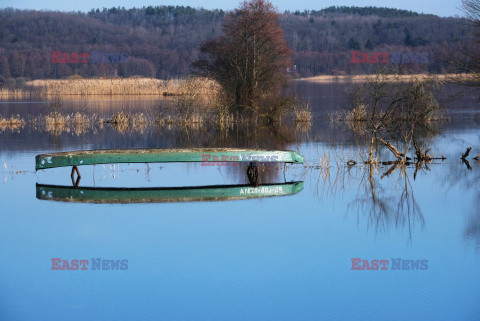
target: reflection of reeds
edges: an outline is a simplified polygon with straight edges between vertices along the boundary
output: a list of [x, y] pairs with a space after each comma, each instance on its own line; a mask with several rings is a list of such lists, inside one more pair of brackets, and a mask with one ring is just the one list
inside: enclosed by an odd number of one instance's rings
[[3, 131], [7, 129], [17, 131], [22, 128], [27, 123], [18, 115], [16, 116], [11, 116], [9, 119], [5, 118], [0, 118], [0, 130]]
[[96, 118], [96, 115], [91, 115], [89, 116], [78, 112], [72, 116], [71, 119], [71, 123], [73, 126], [73, 132], [78, 136], [79, 136], [86, 133], [94, 122]]
[[[63, 103], [54, 99], [48, 105], [49, 113], [36, 117], [32, 117], [25, 121], [17, 116], [18, 120], [13, 117], [9, 120], [5, 119], [0, 120], [0, 127], [20, 128], [27, 124], [32, 125], [35, 130], [45, 130], [56, 135], [66, 132], [72, 132], [78, 135], [84, 134], [90, 130], [103, 130], [105, 126], [109, 126], [121, 132], [125, 132], [130, 130], [142, 132], [150, 126], [159, 127], [168, 126], [168, 128], [173, 128], [181, 130], [186, 128], [191, 129], [196, 129], [203, 128], [211, 130], [219, 130], [223, 132], [232, 130], [236, 127], [247, 128], [253, 129], [259, 126], [259, 118], [244, 115], [240, 113], [228, 113], [222, 114], [215, 112], [211, 112], [195, 110], [188, 115], [184, 115], [180, 113], [134, 113], [123, 111], [107, 116], [100, 117], [96, 114], [89, 114], [77, 112], [70, 114], [61, 113]], [[311, 128], [312, 122], [294, 122], [292, 128], [283, 123], [280, 127], [293, 133], [307, 134]], [[274, 128], [278, 131], [278, 126]]]
[[31, 88], [26, 89], [22, 88], [0, 88], [0, 98], [3, 99], [23, 99], [37, 96], [39, 94], [38, 91]]
[[205, 120], [204, 116], [196, 113], [185, 116], [179, 114], [173, 115], [165, 115], [161, 114], [157, 115], [155, 122], [159, 126], [167, 125], [172, 126], [193, 126], [191, 127], [199, 126], [203, 124]]
[[189, 116], [191, 117], [185, 118], [185, 123], [188, 124], [202, 124], [204, 119], [202, 115], [198, 114], [193, 114]]
[[297, 133], [301, 133], [303, 134], [308, 133], [308, 132], [311, 128], [311, 122], [296, 122], [295, 126], [295, 130]]

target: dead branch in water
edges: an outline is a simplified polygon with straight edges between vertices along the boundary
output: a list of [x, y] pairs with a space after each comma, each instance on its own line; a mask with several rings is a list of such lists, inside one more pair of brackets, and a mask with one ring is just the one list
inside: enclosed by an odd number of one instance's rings
[[426, 149], [425, 152], [421, 152], [423, 151], [419, 148], [415, 139], [413, 139], [413, 144], [415, 149], [416, 159], [420, 162], [431, 161], [432, 157], [428, 154], [429, 149]]
[[461, 157], [462, 163], [464, 163], [466, 166], [468, 170], [472, 170], [472, 168], [469, 163], [469, 162], [466, 158], [469, 156], [470, 152], [472, 149], [471, 147], [468, 147], [465, 153], [463, 153]]
[[411, 158], [407, 156], [403, 153], [399, 152], [393, 145], [387, 142], [383, 139], [381, 137], [377, 137], [377, 139], [385, 145], [395, 156], [399, 160], [403, 162], [404, 162], [411, 159]]
[[401, 163], [400, 161], [397, 161], [393, 163], [393, 166], [388, 169], [387, 172], [386, 172], [381, 176], [381, 180], [382, 179], [387, 176], [388, 176], [394, 172]]
[[465, 161], [466, 157], [468, 157], [470, 152], [472, 148], [470, 147], [469, 146], [464, 154], [463, 153], [461, 157], [462, 161]]

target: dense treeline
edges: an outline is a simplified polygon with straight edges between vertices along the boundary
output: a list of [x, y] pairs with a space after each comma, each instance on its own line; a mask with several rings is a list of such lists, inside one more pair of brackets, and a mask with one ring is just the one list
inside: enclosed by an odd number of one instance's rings
[[[314, 10], [310, 11], [304, 11], [301, 15], [308, 15], [309, 13], [313, 15], [331, 16], [346, 15], [356, 15], [365, 16], [374, 15], [380, 17], [402, 17], [425, 16], [429, 16], [425, 14], [420, 14], [416, 12], [405, 10], [381, 7], [359, 7], [353, 6], [349, 7], [345, 6], [333, 6], [317, 11]], [[301, 14], [298, 10], [295, 14]]]
[[[127, 9], [123, 8], [98, 9], [85, 13], [75, 13], [6, 9], [0, 10], [0, 82], [9, 84], [13, 78], [60, 78], [75, 74], [86, 76], [129, 76], [138, 75], [162, 78], [184, 76], [193, 72], [192, 63], [201, 58], [199, 48], [203, 42], [221, 35], [225, 11], [199, 9], [177, 6], [162, 6]], [[458, 18], [444, 18], [402, 10], [368, 7], [331, 7], [319, 11], [287, 12], [280, 15], [287, 42], [294, 52], [295, 76], [307, 76], [321, 74], [372, 72], [382, 64], [351, 64], [351, 50], [359, 50], [369, 52], [386, 51], [429, 52], [429, 63], [404, 66], [413, 71], [445, 72], [447, 65], [441, 58], [444, 48], [463, 48], [468, 42], [469, 36], [465, 28], [465, 20]], [[95, 51], [110, 53], [124, 52], [128, 54], [128, 63], [51, 63], [51, 51], [88, 53]]]
[[329, 74], [337, 72], [356, 73], [373, 72], [379, 64], [351, 64], [351, 50], [358, 50], [368, 52], [390, 52], [394, 51], [419, 53], [428, 52], [429, 64], [404, 65], [400, 67], [414, 71], [428, 71], [434, 73], [446, 72], [448, 66], [443, 54], [447, 46], [451, 49], [464, 47], [469, 40], [469, 35], [466, 29], [464, 20], [456, 18], [442, 18], [430, 15], [409, 16], [405, 17], [383, 18], [376, 15], [342, 15], [334, 17], [315, 15], [295, 15], [285, 14], [283, 18], [283, 26], [288, 43], [295, 53], [295, 61], [300, 75], [305, 76], [321, 74]]

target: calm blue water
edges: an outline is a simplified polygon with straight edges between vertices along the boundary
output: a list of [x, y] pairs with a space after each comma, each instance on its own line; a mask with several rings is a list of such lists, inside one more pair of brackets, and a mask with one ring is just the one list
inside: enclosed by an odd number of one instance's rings
[[[414, 180], [415, 167], [397, 168], [391, 175], [381, 178], [390, 166], [381, 166], [370, 173], [367, 167], [357, 165], [349, 170], [343, 163], [349, 159], [360, 159], [357, 148], [343, 136], [344, 130], [328, 129], [329, 124], [320, 123], [312, 128], [300, 139], [285, 144], [285, 149], [295, 149], [304, 155], [309, 165], [318, 165], [323, 157], [329, 157], [330, 168], [312, 168], [300, 165], [288, 166], [284, 177], [283, 168], [268, 170], [265, 182], [304, 181], [304, 189], [296, 195], [236, 201], [145, 204], [86, 204], [38, 200], [35, 191], [35, 183], [71, 185], [69, 168], [34, 172], [35, 154], [57, 150], [122, 147], [183, 147], [191, 143], [165, 136], [163, 132], [152, 130], [140, 134], [107, 132], [81, 136], [70, 133], [60, 137], [26, 128], [16, 133], [5, 131], [0, 135], [0, 320], [159, 320], [381, 320], [480, 320], [480, 164], [470, 158], [471, 171], [458, 158], [471, 145], [473, 156], [480, 152], [480, 134], [476, 122], [467, 122], [476, 115], [468, 114], [447, 125], [428, 139], [434, 153], [445, 154], [447, 160], [419, 170]], [[82, 186], [137, 187], [244, 184], [246, 179], [242, 168], [203, 167], [198, 164], [174, 164], [125, 165], [82, 167]], [[106, 260], [128, 260], [128, 270], [87, 270], [52, 271], [52, 258], [87, 260], [98, 258]], [[389, 260], [388, 270], [352, 270], [352, 258]], [[392, 270], [391, 258], [407, 260], [428, 260], [428, 270]], [[207, 141], [197, 148], [212, 145], [216, 141]]]

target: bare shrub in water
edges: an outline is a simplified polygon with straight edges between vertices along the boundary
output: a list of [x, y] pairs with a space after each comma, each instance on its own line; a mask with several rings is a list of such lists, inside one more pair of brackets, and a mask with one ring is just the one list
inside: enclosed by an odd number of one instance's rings
[[[350, 110], [343, 118], [354, 131], [370, 141], [369, 161], [373, 162], [373, 150], [378, 140], [389, 149], [400, 161], [406, 161], [406, 155], [411, 143], [415, 141], [415, 131], [421, 127], [428, 127], [431, 122], [446, 119], [444, 111], [436, 101], [433, 91], [439, 83], [429, 79], [412, 78], [408, 83], [399, 79], [393, 81], [383, 74], [379, 74], [374, 78], [368, 80], [362, 84], [355, 84], [350, 87], [347, 93]], [[403, 153], [398, 151], [394, 146], [388, 143], [387, 139], [400, 139], [404, 141], [405, 149]]]

